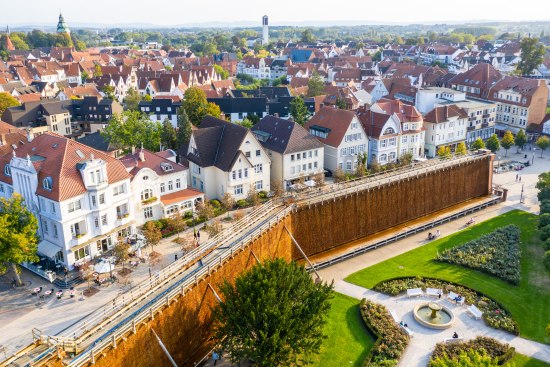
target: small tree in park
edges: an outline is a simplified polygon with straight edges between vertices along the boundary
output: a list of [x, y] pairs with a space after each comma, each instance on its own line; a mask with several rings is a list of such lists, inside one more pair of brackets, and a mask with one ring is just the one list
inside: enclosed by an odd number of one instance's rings
[[541, 157], [542, 159], [543, 155], [544, 150], [550, 146], [550, 139], [546, 136], [542, 136], [537, 139], [536, 144], [541, 150]]
[[505, 150], [505, 158], [507, 155], [507, 153], [509, 149], [513, 146], [515, 142], [513, 134], [512, 135], [511, 131], [506, 131], [502, 139], [501, 140], [500, 144]]
[[471, 148], [472, 150], [476, 150], [483, 149], [485, 148], [485, 144], [483, 140], [479, 137], [472, 143]]

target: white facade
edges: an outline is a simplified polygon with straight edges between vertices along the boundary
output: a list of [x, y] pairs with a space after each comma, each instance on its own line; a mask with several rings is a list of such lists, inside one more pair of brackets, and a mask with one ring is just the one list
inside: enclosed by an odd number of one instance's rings
[[459, 142], [465, 142], [468, 122], [468, 118], [461, 118], [457, 116], [452, 116], [446, 121], [438, 123], [424, 121], [426, 129], [425, 134], [425, 154], [429, 157], [434, 157], [437, 155], [437, 151], [440, 146], [450, 146], [452, 150]]
[[431, 111], [435, 107], [439, 104], [447, 102], [457, 102], [466, 100], [466, 93], [462, 91], [446, 88], [429, 87], [427, 88], [419, 89], [416, 94], [415, 102], [415, 106], [420, 113], [425, 114]]
[[28, 207], [38, 219], [40, 239], [39, 252], [45, 252], [57, 261], [70, 269], [75, 265], [87, 261], [103, 252], [113, 248], [119, 236], [123, 236], [132, 232], [134, 227], [129, 178], [112, 184], [108, 183], [106, 164], [102, 159], [90, 159], [78, 166], [83, 181], [86, 188], [86, 193], [58, 202], [36, 194], [37, 187], [41, 185], [45, 190], [53, 184], [57, 184], [46, 179], [38, 183], [38, 174], [30, 158], [13, 157], [10, 162], [10, 167], [13, 184], [0, 183], [0, 196], [10, 198], [14, 192], [22, 195]]
[[268, 16], [266, 15], [264, 15], [262, 19], [262, 45], [264, 46], [268, 45], [269, 41], [269, 33]]
[[315, 175], [324, 173], [324, 147], [314, 149], [284, 154], [269, 150], [267, 151], [271, 160], [271, 181], [282, 184], [283, 189], [288, 190], [290, 186], [295, 181], [302, 178], [306, 180], [312, 179]]
[[[229, 171], [224, 171], [215, 166], [202, 167], [190, 161], [189, 164], [190, 186], [205, 193], [206, 199], [210, 200], [216, 198], [221, 199], [227, 191], [235, 200], [246, 199], [251, 187], [258, 191], [270, 191], [270, 166], [271, 162], [266, 152], [261, 145], [250, 131], [248, 131], [239, 149], [240, 152]], [[192, 138], [189, 145], [189, 152], [193, 152], [197, 147], [193, 137]]]

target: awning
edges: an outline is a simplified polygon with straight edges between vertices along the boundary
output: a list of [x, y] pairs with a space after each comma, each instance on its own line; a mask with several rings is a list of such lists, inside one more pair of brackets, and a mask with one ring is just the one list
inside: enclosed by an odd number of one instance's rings
[[60, 247], [48, 241], [43, 240], [39, 243], [37, 252], [53, 259], [58, 252], [63, 250]]
[[305, 181], [304, 184], [309, 187], [315, 187], [316, 185], [315, 181], [311, 180], [307, 180], [309, 181]]
[[136, 222], [133, 220], [127, 223], [117, 227], [113, 229], [107, 233], [92, 238], [81, 244], [71, 247], [70, 251], [74, 252], [92, 243], [94, 243], [99, 240], [101, 240], [107, 237], [124, 229], [128, 228]]
[[177, 203], [204, 196], [204, 193], [200, 191], [188, 188], [188, 189], [181, 190], [173, 193], [161, 196], [161, 201], [164, 206], [166, 206]]

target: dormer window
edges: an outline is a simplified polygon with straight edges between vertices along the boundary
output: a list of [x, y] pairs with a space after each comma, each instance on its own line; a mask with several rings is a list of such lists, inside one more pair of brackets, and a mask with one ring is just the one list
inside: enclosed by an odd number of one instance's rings
[[392, 128], [390, 127], [386, 129], [383, 135], [395, 134], [395, 130]]
[[7, 163], [4, 167], [4, 174], [7, 176], [11, 176], [11, 167]]
[[164, 172], [168, 172], [173, 171], [173, 166], [171, 164], [163, 162], [162, 164], [161, 162], [161, 167]]
[[44, 178], [42, 183], [45, 190], [51, 191], [53, 186], [53, 181], [51, 177], [48, 177]]

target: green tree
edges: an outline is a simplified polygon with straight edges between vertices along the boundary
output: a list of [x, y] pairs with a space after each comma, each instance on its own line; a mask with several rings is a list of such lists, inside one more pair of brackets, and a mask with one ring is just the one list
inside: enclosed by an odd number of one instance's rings
[[86, 83], [86, 81], [90, 78], [89, 73], [85, 70], [83, 70], [81, 74], [82, 83]]
[[518, 148], [518, 153], [519, 151], [519, 150], [524, 148], [524, 147], [527, 142], [527, 138], [525, 133], [523, 129], [520, 129], [515, 138], [515, 144]]
[[305, 29], [301, 34], [301, 41], [304, 43], [311, 43], [315, 42], [315, 37], [311, 29], [307, 28], [309, 29]]
[[152, 97], [148, 94], [147, 94], [143, 97], [143, 101], [147, 101], [148, 102], [152, 100]]
[[543, 155], [544, 150], [550, 146], [550, 139], [546, 136], [542, 136], [537, 139], [536, 144], [541, 150], [541, 157], [542, 159]]
[[151, 246], [152, 252], [154, 252], [154, 246], [158, 244], [162, 238], [162, 234], [158, 226], [155, 221], [149, 221], [144, 224], [144, 225], [142, 229], [143, 236], [144, 236], [147, 243], [147, 244]]
[[318, 353], [324, 336], [323, 330], [331, 305], [333, 285], [314, 281], [303, 266], [294, 262], [288, 263], [282, 259], [266, 260], [266, 261], [241, 274], [236, 280], [234, 285], [225, 280], [219, 289], [223, 300], [214, 310], [213, 315], [215, 322], [214, 335], [228, 353], [232, 362], [237, 363], [247, 359], [262, 367], [283, 366], [292, 366], [310, 363], [312, 356]]
[[500, 142], [497, 135], [496, 134], [492, 134], [494, 135], [490, 136], [486, 143], [486, 147], [494, 153], [500, 148]]
[[295, 97], [290, 104], [290, 113], [292, 117], [293, 117], [295, 122], [303, 126], [308, 119], [309, 115], [309, 112], [304, 102], [303, 98], [299, 97]]
[[228, 219], [229, 217], [229, 212], [235, 205], [235, 201], [229, 192], [225, 192], [222, 198], [221, 203], [223, 207], [226, 210], [227, 214]]
[[103, 75], [102, 70], [100, 65], [96, 64], [94, 67], [94, 71], [93, 76], [96, 77], [101, 77]]
[[322, 77], [320, 76], [316, 70], [314, 70], [311, 77], [308, 82], [308, 95], [309, 97], [313, 97], [324, 94], [324, 81]]
[[224, 80], [228, 79], [229, 75], [229, 72], [224, 69], [219, 65], [215, 64], [214, 67], [215, 71], [220, 75], [221, 79]]
[[338, 98], [337, 97], [335, 106], [339, 109], [347, 109], [347, 104], [344, 98]]
[[221, 112], [218, 106], [212, 103], [208, 103], [206, 97], [206, 93], [202, 90], [195, 87], [190, 87], [185, 93], [184, 101], [182, 105], [186, 112], [189, 119], [194, 126], [199, 126], [203, 118], [208, 115], [220, 118]]
[[122, 263], [123, 267], [123, 272], [125, 269], [125, 264], [127, 259], [128, 261], [129, 255], [130, 245], [121, 237], [119, 237], [117, 243], [114, 248], [113, 251], [119, 263]]
[[162, 125], [159, 121], [151, 121], [148, 116], [137, 111], [125, 111], [121, 114], [114, 114], [101, 134], [112, 144], [119, 149], [129, 150], [133, 147], [137, 147], [143, 145], [143, 147], [154, 152], [159, 151], [161, 142], [160, 137]]
[[166, 117], [162, 124], [162, 129], [160, 135], [161, 145], [163, 150], [170, 149], [175, 150], [177, 143], [177, 136], [176, 131], [171, 122]]
[[5, 92], [1, 92], [0, 95], [0, 117], [1, 117], [5, 110], [9, 107], [18, 106], [20, 105], [19, 101], [10, 94], [11, 93]]
[[101, 91], [105, 94], [105, 98], [111, 99], [115, 99], [115, 94], [114, 96], [115, 89], [113, 86], [109, 85], [106, 85], [102, 87]]
[[245, 118], [241, 121], [240, 121], [235, 122], [239, 125], [244, 127], [248, 129], [252, 128], [254, 124], [252, 124], [254, 123], [247, 118]]
[[485, 148], [485, 144], [483, 140], [479, 137], [472, 143], [471, 148], [473, 150], [483, 149]]
[[142, 99], [141, 95], [139, 93], [134, 87], [128, 89], [126, 97], [124, 100], [125, 106], [127, 110], [136, 111], [138, 111], [139, 107], [139, 103]]
[[25, 41], [25, 39], [24, 34], [18, 33], [11, 33], [10, 38], [15, 49], [20, 50], [30, 50], [29, 46]]
[[467, 148], [465, 143], [463, 142], [459, 142], [461, 143], [458, 143], [456, 148], [455, 150], [455, 154], [458, 155], [465, 155], [467, 152]]
[[473, 349], [469, 349], [465, 351], [461, 351], [457, 358], [452, 359], [446, 355], [442, 357], [438, 357], [435, 359], [430, 361], [430, 367], [499, 367], [498, 359], [490, 357], [484, 349], [481, 349], [481, 351], [477, 351]]
[[18, 286], [22, 285], [17, 264], [29, 261], [39, 261], [36, 255], [39, 239], [37, 235], [38, 226], [38, 222], [36, 218], [27, 208], [24, 204], [24, 200], [19, 194], [14, 194], [11, 199], [0, 198], [0, 272], [5, 273], [9, 267], [12, 271]]
[[180, 150], [187, 146], [191, 138], [192, 132], [192, 125], [190, 121], [184, 108], [180, 107], [177, 112], [177, 136], [176, 141], [177, 145], [177, 149]]
[[523, 75], [529, 75], [542, 63], [544, 56], [546, 52], [544, 45], [540, 43], [538, 38], [533, 38], [527, 37], [522, 39], [521, 44], [521, 59], [517, 66], [517, 70], [518, 74]]
[[446, 158], [451, 156], [451, 152], [450, 147], [446, 146], [440, 146], [437, 151], [437, 156], [441, 158]]
[[500, 144], [505, 150], [505, 158], [507, 155], [507, 153], [509, 149], [513, 146], [515, 142], [513, 134], [512, 135], [511, 131], [506, 131], [501, 141], [500, 140]]

